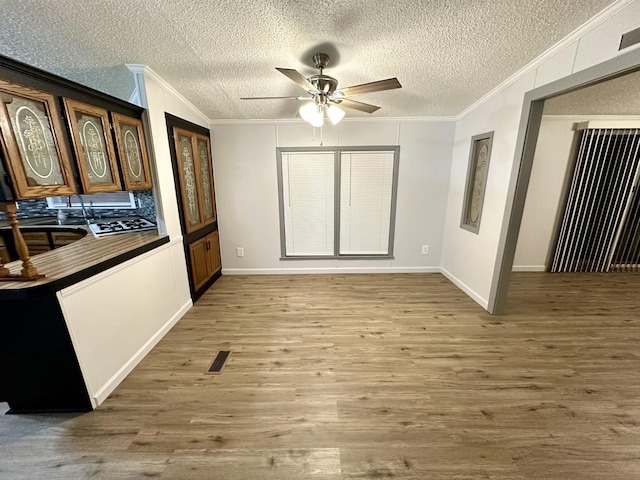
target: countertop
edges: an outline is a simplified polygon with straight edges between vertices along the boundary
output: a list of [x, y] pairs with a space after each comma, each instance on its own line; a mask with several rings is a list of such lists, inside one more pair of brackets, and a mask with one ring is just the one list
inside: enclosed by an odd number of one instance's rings
[[[156, 229], [137, 232], [130, 232], [97, 238], [90, 233], [83, 238], [71, 244], [31, 257], [32, 263], [45, 278], [34, 281], [0, 281], [0, 300], [23, 298], [43, 292], [57, 291], [90, 277], [169, 242], [169, 235], [159, 234]], [[22, 267], [22, 261], [14, 261], [4, 265], [14, 274], [19, 274]], [[66, 229], [74, 228], [83, 229], [89, 229], [85, 226], [62, 225]], [[25, 222], [25, 226], [29, 226], [30, 222]]]

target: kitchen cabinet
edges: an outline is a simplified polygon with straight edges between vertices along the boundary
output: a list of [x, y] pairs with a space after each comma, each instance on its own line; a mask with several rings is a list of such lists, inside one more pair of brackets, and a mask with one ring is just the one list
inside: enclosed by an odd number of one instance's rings
[[195, 290], [199, 290], [215, 274], [219, 271], [221, 267], [218, 237], [218, 232], [216, 231], [194, 242], [189, 245], [189, 256], [192, 267], [191, 277]]
[[59, 120], [59, 116], [54, 96], [46, 92], [0, 80], [0, 92], [2, 99], [2, 105], [0, 109], [0, 136], [7, 173], [10, 175], [12, 188], [16, 199], [40, 198], [50, 196], [72, 195], [77, 193], [70, 164], [69, 155], [65, 141], [65, 133]]
[[12, 202], [17, 200], [67, 196], [84, 193], [102, 193], [122, 190], [121, 173], [127, 190], [151, 189], [152, 183], [142, 121], [144, 109], [111, 96], [0, 55], [0, 202]]
[[173, 131], [178, 170], [184, 228], [187, 234], [200, 229], [216, 220], [215, 204], [210, 152], [210, 146], [208, 137], [180, 128], [175, 127]]
[[176, 190], [180, 212], [184, 245], [187, 258], [191, 293], [194, 301], [220, 276], [221, 267], [214, 184], [209, 130], [205, 128], [167, 114], [167, 129], [170, 140]]

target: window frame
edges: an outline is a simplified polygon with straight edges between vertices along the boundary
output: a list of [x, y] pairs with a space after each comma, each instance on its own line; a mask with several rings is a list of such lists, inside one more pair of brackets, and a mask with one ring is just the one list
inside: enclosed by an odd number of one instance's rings
[[[276, 155], [278, 190], [280, 228], [281, 261], [290, 260], [313, 260], [324, 259], [328, 260], [345, 259], [382, 260], [394, 259], [394, 242], [400, 150], [400, 145], [379, 145], [377, 146], [292, 147], [276, 147]], [[393, 152], [394, 156], [389, 226], [389, 233], [388, 254], [340, 254], [340, 232], [341, 168], [341, 157], [343, 153], [356, 152]], [[323, 152], [333, 153], [334, 161], [334, 234], [333, 255], [286, 255], [286, 248], [283, 172], [282, 163], [282, 153], [304, 153], [306, 152], [312, 153]]]
[[109, 192], [112, 193], [126, 193], [129, 197], [129, 202], [100, 202], [98, 198], [109, 194], [76, 194], [68, 196], [46, 197], [47, 204], [47, 208], [56, 210], [63, 209], [82, 210], [82, 205], [79, 198], [82, 196], [85, 208], [102, 209], [110, 209], [133, 210], [138, 208], [135, 196], [132, 192]]

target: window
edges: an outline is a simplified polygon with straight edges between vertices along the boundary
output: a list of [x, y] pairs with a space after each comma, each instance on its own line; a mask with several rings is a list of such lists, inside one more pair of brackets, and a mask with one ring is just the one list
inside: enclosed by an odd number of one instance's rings
[[277, 148], [282, 258], [392, 258], [399, 147], [346, 147], [342, 148]]
[[86, 208], [101, 209], [133, 209], [137, 208], [135, 198], [132, 193], [124, 191], [117, 192], [96, 194], [66, 196], [58, 197], [51, 197], [47, 198], [47, 202], [48, 208], [55, 209], [65, 208], [78, 209], [82, 209], [82, 202]]

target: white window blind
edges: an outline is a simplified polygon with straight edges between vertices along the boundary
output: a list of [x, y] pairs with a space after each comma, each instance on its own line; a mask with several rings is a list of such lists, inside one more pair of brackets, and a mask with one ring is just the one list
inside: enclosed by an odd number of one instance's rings
[[394, 151], [357, 151], [357, 152], [341, 152], [340, 236], [340, 255], [374, 255], [387, 254], [389, 250], [389, 239], [391, 216], [394, 164]]
[[281, 246], [282, 258], [308, 257], [312, 258], [352, 258], [391, 257], [393, 252], [393, 238], [399, 147], [334, 147], [310, 150], [278, 148], [279, 192], [281, 219]]
[[286, 242], [285, 251], [286, 256], [334, 256], [334, 156], [333, 152], [282, 152], [282, 173], [284, 228]]

